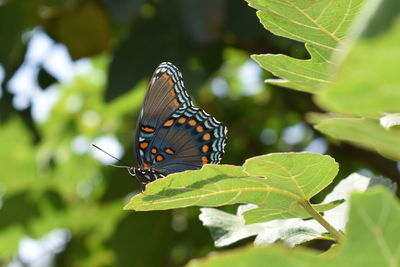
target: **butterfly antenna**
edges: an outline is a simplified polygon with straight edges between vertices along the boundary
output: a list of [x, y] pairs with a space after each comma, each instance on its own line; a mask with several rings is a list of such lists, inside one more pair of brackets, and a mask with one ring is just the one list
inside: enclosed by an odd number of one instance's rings
[[119, 168], [131, 168], [127, 163], [114, 156], [97, 146], [98, 145], [92, 144], [92, 146], [96, 148], [109, 156], [126, 165], [126, 166], [115, 165], [111, 165], [111, 166]]

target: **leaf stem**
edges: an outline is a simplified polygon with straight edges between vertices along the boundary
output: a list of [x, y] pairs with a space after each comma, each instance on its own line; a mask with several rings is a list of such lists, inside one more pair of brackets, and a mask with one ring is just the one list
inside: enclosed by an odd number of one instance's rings
[[332, 241], [337, 243], [337, 239], [332, 237], [324, 236], [319, 236], [314, 239], [324, 240], [327, 240]]
[[338, 243], [340, 243], [342, 242], [344, 237], [342, 233], [337, 230], [316, 211], [312, 206], [308, 200], [304, 200], [306, 201], [301, 201], [300, 203], [307, 212], [317, 221], [331, 234], [337, 239]]

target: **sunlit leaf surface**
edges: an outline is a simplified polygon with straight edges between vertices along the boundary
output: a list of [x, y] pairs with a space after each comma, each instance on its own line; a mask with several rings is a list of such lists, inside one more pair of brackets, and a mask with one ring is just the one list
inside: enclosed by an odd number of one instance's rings
[[258, 10], [257, 14], [261, 22], [266, 29], [277, 35], [292, 39], [306, 44], [306, 48], [310, 55], [310, 59], [306, 60], [297, 59], [284, 55], [253, 55], [252, 58], [256, 60], [263, 68], [271, 72], [281, 79], [269, 79], [268, 82], [273, 84], [307, 92], [317, 92], [320, 87], [331, 83], [330, 70], [333, 66], [334, 62], [331, 58], [334, 53], [338, 53], [342, 48], [343, 39], [351, 26], [355, 16], [357, 15], [364, 1], [360, 0], [349, 1], [345, 0], [325, 0], [312, 2], [303, 0], [292, 1], [288, 0], [279, 1], [275, 0], [270, 1], [266, 0], [247, 0], [250, 6]]
[[[220, 206], [239, 203], [250, 203], [258, 205], [260, 210], [256, 209], [250, 212], [249, 219], [251, 223], [279, 218], [302, 217], [310, 217], [301, 207], [298, 203], [307, 201], [331, 182], [338, 171], [338, 165], [331, 157], [310, 153], [278, 153], [253, 158], [246, 161], [243, 168], [237, 166], [221, 165], [208, 165], [197, 171], [189, 171], [171, 175], [147, 185], [146, 191], [133, 197], [125, 209], [144, 210], [153, 210], [168, 209], [192, 206]], [[328, 208], [322, 205], [321, 209]]]
[[378, 120], [359, 118], [327, 118], [315, 125], [316, 129], [339, 140], [347, 141], [377, 152], [382, 154], [384, 156], [397, 161], [400, 161], [400, 150], [398, 146], [398, 143], [400, 139], [400, 129], [395, 129], [395, 128], [387, 130], [380, 125]]

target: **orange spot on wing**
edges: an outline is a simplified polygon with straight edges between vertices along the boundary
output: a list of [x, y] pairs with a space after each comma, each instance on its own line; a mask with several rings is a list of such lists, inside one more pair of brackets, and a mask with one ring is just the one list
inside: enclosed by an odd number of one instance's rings
[[143, 167], [147, 169], [149, 166], [147, 163], [143, 163]]
[[157, 155], [156, 158], [157, 163], [158, 162], [164, 160], [164, 157], [161, 155]]
[[157, 153], [157, 149], [153, 147], [151, 150], [152, 155], [153, 154], [156, 154]]
[[149, 143], [150, 142], [144, 141], [140, 143], [139, 146], [141, 149], [146, 149], [148, 147]]
[[166, 148], [165, 150], [165, 154], [166, 153], [170, 155], [174, 154], [176, 152], [170, 148]]
[[176, 95], [175, 90], [173, 87], [170, 92], [173, 97]]
[[202, 126], [197, 126], [196, 129], [197, 132], [203, 132], [204, 131], [204, 127]]
[[173, 86], [174, 84], [175, 83], [171, 80], [173, 79], [169, 79], [168, 81], [169, 85]]
[[202, 162], [202, 164], [207, 164], [209, 161], [207, 157], [206, 156], [202, 156], [201, 158]]
[[206, 141], [211, 139], [211, 134], [209, 133], [207, 133], [203, 135], [203, 140], [207, 140]]
[[175, 106], [180, 106], [180, 104], [178, 100], [176, 98], [175, 100], [174, 98], [173, 103]]
[[147, 127], [143, 126], [141, 127], [142, 131], [143, 131], [147, 133], [151, 133], [155, 132], [155, 128]]
[[203, 145], [202, 148], [202, 152], [205, 153], [209, 151], [209, 146], [207, 145]]
[[186, 117], [181, 117], [178, 119], [178, 123], [182, 124], [186, 121]]
[[162, 76], [163, 78], [168, 79], [169, 79], [170, 76], [166, 73], [165, 72]]
[[197, 121], [193, 119], [192, 119], [187, 123], [191, 126], [193, 126], [197, 124]]
[[172, 126], [173, 122], [174, 124], [174, 119], [170, 119], [166, 121], [163, 125], [164, 127], [168, 127]]

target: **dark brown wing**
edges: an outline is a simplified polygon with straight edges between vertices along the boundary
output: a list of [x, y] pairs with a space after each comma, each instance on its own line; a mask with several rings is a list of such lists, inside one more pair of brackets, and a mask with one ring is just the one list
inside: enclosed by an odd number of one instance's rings
[[139, 167], [143, 168], [147, 167], [144, 160], [144, 153], [147, 149], [150, 143], [154, 138], [157, 130], [161, 128], [167, 118], [169, 118], [174, 112], [180, 108], [185, 108], [193, 106], [192, 102], [184, 87], [181, 73], [179, 71], [174, 65], [168, 62], [163, 62], [156, 69], [151, 79], [144, 101], [137, 125], [136, 133], [135, 152], [136, 159]]

